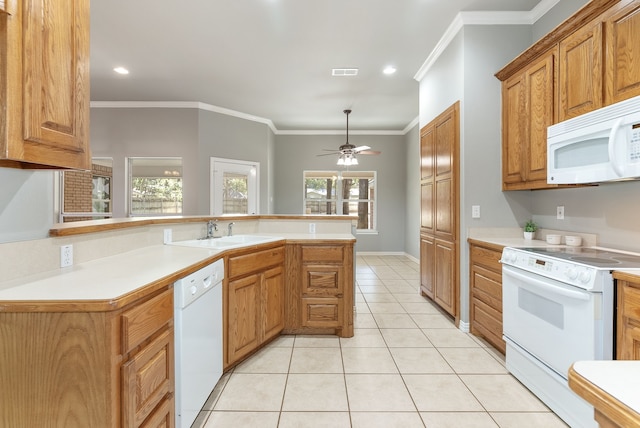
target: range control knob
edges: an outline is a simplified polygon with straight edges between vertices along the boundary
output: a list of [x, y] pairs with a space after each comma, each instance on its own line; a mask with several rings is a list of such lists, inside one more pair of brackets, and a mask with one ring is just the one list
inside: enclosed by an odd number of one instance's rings
[[565, 273], [566, 277], [571, 280], [575, 280], [578, 276], [578, 272], [576, 268], [571, 267], [567, 269]]
[[197, 286], [194, 285], [189, 288], [189, 290], [191, 294], [191, 295], [195, 295], [197, 291]]
[[585, 271], [580, 272], [579, 277], [579, 281], [582, 283], [588, 283], [591, 279], [591, 273], [587, 270], [583, 270]]

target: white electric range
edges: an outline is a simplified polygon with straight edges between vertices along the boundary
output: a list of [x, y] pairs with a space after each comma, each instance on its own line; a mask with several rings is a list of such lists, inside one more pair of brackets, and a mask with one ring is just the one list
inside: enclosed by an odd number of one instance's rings
[[570, 390], [567, 383], [568, 370], [573, 362], [581, 360], [610, 360], [614, 358], [614, 347], [615, 289], [611, 271], [623, 269], [640, 270], [640, 255], [598, 248], [566, 247], [555, 246], [534, 248], [505, 248], [502, 255], [503, 305], [503, 330], [506, 343], [506, 364], [509, 371], [567, 423], [573, 427], [598, 427], [593, 418], [593, 407]]

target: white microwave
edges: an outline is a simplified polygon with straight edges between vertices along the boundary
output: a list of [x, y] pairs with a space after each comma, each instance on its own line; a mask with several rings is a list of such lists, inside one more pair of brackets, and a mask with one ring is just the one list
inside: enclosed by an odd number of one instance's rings
[[590, 183], [634, 179], [640, 179], [640, 95], [556, 124], [547, 128], [547, 182], [551, 184], [569, 184]]

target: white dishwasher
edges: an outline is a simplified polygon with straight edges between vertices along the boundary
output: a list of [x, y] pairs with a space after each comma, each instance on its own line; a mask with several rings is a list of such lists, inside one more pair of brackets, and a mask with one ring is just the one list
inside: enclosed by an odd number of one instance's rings
[[175, 341], [175, 380], [176, 428], [190, 427], [216, 384], [222, 375], [223, 366], [222, 317], [222, 282], [224, 275], [224, 266], [222, 259], [211, 264], [174, 283], [174, 319]]

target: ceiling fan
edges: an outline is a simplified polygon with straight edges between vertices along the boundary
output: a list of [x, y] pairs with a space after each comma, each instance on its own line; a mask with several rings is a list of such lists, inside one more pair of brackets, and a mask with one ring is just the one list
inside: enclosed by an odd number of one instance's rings
[[321, 154], [316, 156], [339, 155], [337, 163], [339, 165], [349, 166], [354, 165], [358, 165], [358, 161], [355, 154], [372, 155], [377, 155], [381, 153], [380, 151], [371, 150], [371, 147], [365, 145], [357, 147], [349, 142], [349, 115], [352, 111], [348, 109], [343, 110], [347, 118], [346, 123], [346, 143], [338, 147], [338, 150], [330, 149], [322, 149], [331, 152], [329, 153]]

